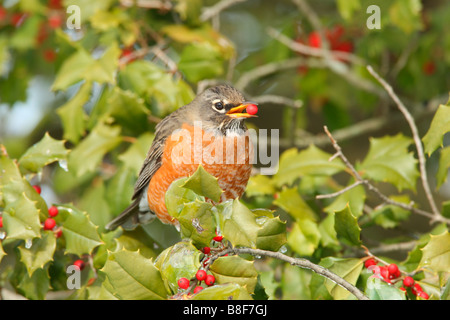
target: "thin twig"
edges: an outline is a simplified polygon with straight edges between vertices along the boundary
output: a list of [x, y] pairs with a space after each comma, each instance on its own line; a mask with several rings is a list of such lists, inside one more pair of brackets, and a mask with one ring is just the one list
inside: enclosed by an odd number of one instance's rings
[[376, 72], [375, 72], [371, 66], [367, 66], [367, 69], [372, 76], [381, 84], [395, 103], [404, 116], [412, 132], [413, 137], [416, 147], [418, 156], [420, 173], [421, 178], [423, 187], [434, 216], [431, 222], [434, 222], [434, 220], [438, 220], [441, 216], [433, 197], [428, 181], [425, 163], [425, 157], [421, 140], [414, 119], [411, 114], [395, 93], [390, 85]]
[[450, 219], [448, 219], [440, 215], [436, 217], [433, 213], [428, 212], [414, 207], [414, 203], [407, 204], [393, 200], [381, 192], [378, 188], [373, 185], [367, 180], [362, 178], [362, 177], [357, 171], [344, 154], [341, 148], [335, 139], [331, 134], [326, 126], [324, 126], [324, 131], [328, 136], [330, 140], [332, 145], [341, 159], [349, 170], [351, 174], [356, 180], [361, 182], [368, 190], [374, 193], [383, 201], [387, 204], [393, 205], [420, 215], [424, 216], [428, 218], [433, 222], [438, 221], [443, 222], [450, 223]]
[[222, 0], [210, 7], [205, 8], [202, 13], [200, 17], [200, 21], [204, 22], [216, 16], [221, 12], [227, 8], [237, 3], [246, 1], [248, 0]]
[[329, 194], [318, 195], [317, 194], [316, 199], [320, 199], [333, 198], [338, 196], [354, 188], [359, 185], [363, 184], [364, 182], [360, 180], [357, 181], [351, 185], [346, 187], [343, 189], [333, 193]]
[[230, 248], [221, 252], [217, 255], [211, 258], [211, 263], [218, 258], [226, 254], [249, 254], [253, 256], [260, 257], [264, 256], [273, 258], [290, 263], [292, 265], [311, 270], [316, 273], [330, 280], [339, 285], [354, 295], [357, 299], [362, 300], [370, 300], [360, 290], [350, 283], [336, 274], [321, 266], [313, 263], [306, 259], [299, 258], [295, 258], [285, 255], [280, 252], [276, 252], [258, 249], [248, 248]]

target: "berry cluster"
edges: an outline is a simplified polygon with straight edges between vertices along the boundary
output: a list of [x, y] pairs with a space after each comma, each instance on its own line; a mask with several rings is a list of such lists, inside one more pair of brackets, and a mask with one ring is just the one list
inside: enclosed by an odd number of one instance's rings
[[[205, 270], [201, 269], [197, 271], [195, 278], [198, 282], [193, 291], [194, 294], [204, 289], [201, 285], [202, 280], [208, 286], [213, 286], [215, 282], [215, 278], [212, 274], [208, 274]], [[183, 277], [179, 279], [177, 283], [179, 288], [184, 290], [188, 289], [191, 283], [191, 281], [184, 277]]]
[[[41, 22], [38, 28], [35, 40], [37, 48], [42, 48], [42, 55], [44, 60], [48, 62], [54, 62], [57, 56], [57, 52], [51, 47], [51, 41], [47, 41], [54, 30], [62, 27], [64, 22], [65, 12], [63, 9], [62, 0], [48, 0], [45, 20]], [[0, 28], [10, 26], [17, 28], [21, 27], [32, 14], [33, 13], [19, 11], [15, 6], [8, 8], [6, 8], [0, 5]], [[44, 45], [46, 41], [49, 45]]]
[[[57, 227], [57, 224], [54, 218], [58, 215], [59, 211], [57, 207], [55, 206], [51, 206], [48, 210], [48, 215], [49, 217], [44, 221], [43, 225], [43, 229], [46, 230], [53, 231], [56, 238], [58, 238], [62, 236], [62, 232], [61, 228]], [[41, 194], [41, 190], [40, 186], [36, 185], [31, 186], [33, 187], [38, 194]]]
[[[368, 258], [364, 263], [364, 265], [367, 269], [372, 271], [375, 277], [381, 278], [381, 279], [389, 284], [393, 284], [393, 282], [398, 282], [401, 278], [401, 271], [395, 263], [384, 266], [378, 265], [378, 261], [373, 258]], [[416, 283], [411, 276], [404, 276], [402, 283], [403, 286], [399, 288], [406, 293], [409, 287], [412, 294], [421, 298], [425, 299], [429, 298], [428, 294], [424, 292], [420, 284]]]

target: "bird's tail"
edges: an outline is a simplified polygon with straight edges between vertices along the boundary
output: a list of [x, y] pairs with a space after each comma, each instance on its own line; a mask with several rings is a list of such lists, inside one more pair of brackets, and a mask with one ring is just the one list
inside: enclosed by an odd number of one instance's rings
[[134, 228], [139, 222], [139, 211], [140, 213], [139, 206], [139, 198], [137, 198], [118, 216], [106, 225], [106, 229], [111, 231], [122, 225], [125, 229]]

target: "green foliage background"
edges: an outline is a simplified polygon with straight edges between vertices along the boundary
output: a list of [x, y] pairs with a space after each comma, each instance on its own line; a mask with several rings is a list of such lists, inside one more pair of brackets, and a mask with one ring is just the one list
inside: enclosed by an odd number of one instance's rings
[[[327, 268], [359, 288], [371, 299], [417, 299], [399, 290], [401, 280], [391, 285], [374, 277], [363, 266], [369, 252], [383, 263], [398, 263], [403, 275], [411, 275], [433, 299], [449, 299], [450, 242], [448, 230], [450, 199], [447, 180], [450, 156], [446, 133], [450, 131], [448, 93], [450, 82], [450, 32], [449, 28], [450, 4], [446, 1], [394, 0], [242, 1], [210, 17], [217, 0], [140, 1], [20, 0], [2, 2], [0, 13], [0, 139], [0, 208], [3, 221], [0, 245], [0, 284], [2, 295], [14, 293], [29, 299], [60, 298], [85, 299], [166, 299], [172, 296], [197, 299], [346, 299], [355, 299], [349, 292], [321, 276], [278, 260], [236, 256], [221, 257], [208, 267], [218, 283], [192, 296], [177, 295], [176, 281], [181, 277], [192, 277], [200, 266], [201, 248], [210, 245], [218, 227], [232, 245], [263, 249], [308, 259]], [[278, 172], [272, 176], [256, 175], [251, 178], [244, 199], [213, 206], [204, 198], [221, 192], [212, 177], [200, 170], [188, 181], [177, 181], [165, 197], [169, 212], [181, 222], [181, 232], [157, 222], [129, 231], [106, 232], [105, 225], [129, 204], [137, 174], [149, 148], [157, 121], [193, 99], [197, 91], [210, 84], [229, 81], [260, 103], [259, 118], [248, 124], [255, 128], [280, 128], [281, 155]], [[322, 128], [328, 126], [359, 173], [391, 199], [429, 212], [429, 206], [421, 185], [416, 149], [408, 126], [388, 96], [368, 72], [364, 66], [372, 65], [391, 85], [414, 116], [424, 145], [431, 188], [441, 214], [420, 215], [381, 200], [361, 184], [333, 198], [318, 200], [316, 195], [334, 193], [356, 182], [340, 158], [329, 161], [334, 152]], [[298, 54], [272, 35], [273, 28], [296, 43], [307, 44], [318, 26], [327, 35], [340, 28], [344, 31], [325, 45], [351, 44], [344, 52], [354, 55], [349, 61]], [[31, 130], [17, 134], [23, 122], [11, 122], [22, 101], [35, 106], [27, 116], [40, 120]], [[86, 263], [79, 290], [68, 290], [66, 268], [81, 257]], [[66, 8], [75, 3], [81, 10], [81, 29], [66, 29]], [[381, 8], [381, 29], [368, 30], [366, 7], [375, 4]], [[56, 231], [43, 230], [42, 225], [52, 204], [59, 208]], [[49, 99], [43, 104], [29, 93], [37, 84]], [[202, 232], [192, 225], [195, 218], [206, 231]], [[39, 195], [31, 185], [40, 185], [44, 191]], [[63, 23], [48, 24], [55, 15]], [[307, 3], [310, 13], [301, 5]]]

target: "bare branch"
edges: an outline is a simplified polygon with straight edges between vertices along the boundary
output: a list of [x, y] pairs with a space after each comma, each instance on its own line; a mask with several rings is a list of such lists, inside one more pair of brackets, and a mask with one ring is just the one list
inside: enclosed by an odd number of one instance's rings
[[434, 216], [432, 220], [439, 220], [440, 214], [433, 197], [429, 186], [428, 181], [425, 163], [425, 157], [421, 140], [414, 119], [408, 110], [401, 101], [395, 93], [392, 88], [379, 74], [375, 72], [371, 66], [367, 66], [367, 69], [371, 74], [384, 88], [395, 103], [404, 116], [412, 132], [413, 137], [416, 147], [418, 156], [420, 173], [421, 178], [423, 187], [427, 198], [433, 212]]
[[203, 9], [203, 11], [199, 19], [203, 22], [208, 20], [216, 16], [222, 11], [231, 6], [237, 3], [247, 1], [245, 0], [223, 0], [210, 7]]
[[[337, 192], [329, 194], [318, 195], [317, 194], [316, 199], [320, 199], [331, 198], [336, 197], [354, 188], [359, 185], [363, 184], [365, 182], [357, 180], [359, 181], [357, 181], [351, 185], [346, 187], [345, 188], [340, 190]], [[338, 155], [338, 153], [334, 154], [337, 155]]]
[[438, 221], [448, 223], [450, 223], [450, 219], [448, 219], [442, 216], [441, 215], [437, 216], [432, 213], [419, 209], [414, 207], [414, 203], [407, 204], [393, 200], [381, 192], [378, 188], [373, 185], [367, 180], [362, 178], [361, 176], [343, 153], [341, 148], [335, 139], [331, 134], [326, 126], [323, 127], [338, 155], [344, 163], [349, 170], [351, 174], [357, 181], [361, 181], [362, 184], [367, 187], [368, 190], [374, 193], [383, 201], [387, 204], [390, 204], [412, 212], [429, 218], [433, 222]]
[[264, 256], [273, 258], [290, 263], [292, 265], [311, 270], [316, 273], [334, 282], [342, 287], [348, 291], [360, 300], [369, 300], [360, 290], [350, 283], [344, 279], [325, 268], [319, 265], [315, 264], [310, 261], [306, 259], [299, 258], [295, 258], [285, 255], [280, 252], [276, 252], [258, 249], [248, 248], [230, 248], [221, 252], [217, 255], [211, 258], [211, 263], [218, 258], [226, 254], [248, 254], [259, 257]]

